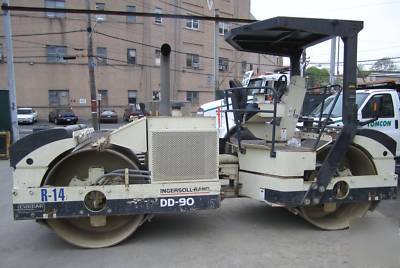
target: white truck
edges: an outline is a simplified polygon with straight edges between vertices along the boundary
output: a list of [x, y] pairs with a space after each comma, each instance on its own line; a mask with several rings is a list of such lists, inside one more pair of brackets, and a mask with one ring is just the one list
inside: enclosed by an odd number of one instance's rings
[[[276, 89], [283, 85], [285, 86], [289, 84], [289, 74], [285, 73], [270, 73], [257, 76], [251, 78], [253, 71], [248, 71], [245, 75], [242, 81], [242, 85], [249, 88], [264, 87], [271, 87]], [[219, 130], [219, 137], [224, 138], [227, 133], [226, 120], [226, 116], [225, 112], [228, 106], [225, 99], [221, 99], [209, 102], [208, 102], [200, 106], [198, 110], [197, 114], [208, 117], [216, 117], [216, 126]], [[257, 94], [264, 93], [263, 90], [257, 89], [249, 89], [248, 102], [253, 102], [253, 96]], [[232, 129], [235, 125], [234, 120], [233, 113], [229, 112], [227, 114], [229, 129]], [[231, 99], [228, 97], [228, 102], [231, 109], [232, 106]]]
[[[356, 101], [358, 106], [357, 117], [358, 121], [361, 123], [360, 127], [363, 128], [378, 130], [386, 134], [392, 138], [397, 142], [396, 153], [396, 157], [400, 158], [400, 132], [399, 128], [400, 112], [400, 91], [396, 90], [396, 85], [389, 89], [387, 85], [382, 88], [372, 86], [372, 88], [368, 88], [357, 90], [356, 97]], [[330, 127], [339, 127], [343, 126], [342, 117], [342, 96], [341, 94], [332, 110], [328, 125]], [[333, 105], [336, 95], [332, 95], [325, 100], [322, 115], [323, 120], [326, 118]], [[319, 120], [322, 104], [320, 104], [310, 115], [315, 121]], [[373, 117], [374, 109], [380, 109], [379, 117]], [[380, 107], [375, 106], [378, 102]]]

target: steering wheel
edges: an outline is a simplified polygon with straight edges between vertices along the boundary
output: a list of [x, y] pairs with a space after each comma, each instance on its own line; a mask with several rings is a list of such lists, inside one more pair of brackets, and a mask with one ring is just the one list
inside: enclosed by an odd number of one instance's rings
[[281, 75], [277, 81], [275, 83], [276, 87], [275, 88], [277, 92], [278, 96], [279, 101], [285, 92], [287, 88], [287, 84], [288, 80], [286, 75]]

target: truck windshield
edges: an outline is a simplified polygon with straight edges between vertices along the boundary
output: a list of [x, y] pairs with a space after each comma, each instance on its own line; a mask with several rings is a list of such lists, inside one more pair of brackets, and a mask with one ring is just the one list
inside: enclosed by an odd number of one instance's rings
[[[259, 78], [260, 79], [251, 79], [247, 87], [251, 88], [254, 87], [261, 87], [262, 85], [263, 79]], [[249, 95], [253, 95], [259, 93], [260, 91], [260, 89], [252, 89], [251, 91], [250, 89]]]
[[32, 110], [30, 109], [18, 109], [17, 112], [17, 114], [31, 114], [32, 112]]
[[[331, 117], [333, 118], [342, 117], [342, 95], [340, 95], [337, 101], [335, 106], [332, 111]], [[325, 117], [328, 115], [330, 110], [332, 106], [336, 95], [332, 95], [325, 100], [324, 109], [321, 116]], [[357, 93], [356, 96], [356, 102], [359, 108], [363, 103], [369, 94], [366, 93]], [[311, 112], [310, 116], [313, 117], [319, 117], [321, 111], [322, 103], [321, 103]]]

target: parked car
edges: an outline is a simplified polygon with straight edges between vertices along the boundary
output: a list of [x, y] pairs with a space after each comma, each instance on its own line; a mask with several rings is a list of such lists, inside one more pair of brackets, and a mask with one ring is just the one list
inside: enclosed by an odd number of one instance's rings
[[136, 117], [140, 118], [146, 116], [150, 115], [149, 114], [145, 109], [145, 107], [144, 103], [139, 103], [141, 104], [128, 104], [128, 105], [125, 109], [123, 117], [124, 122], [125, 121], [129, 121], [131, 117]]
[[101, 112], [100, 117], [100, 122], [103, 123], [117, 123], [118, 121], [118, 115], [114, 110], [110, 109], [105, 109]]
[[19, 124], [27, 123], [30, 124], [37, 122], [38, 118], [37, 112], [31, 108], [18, 108], [17, 111], [17, 119]]
[[60, 124], [75, 124], [78, 122], [78, 118], [71, 109], [55, 109], [50, 112], [48, 118], [50, 123], [51, 122], [52, 122], [57, 125]]

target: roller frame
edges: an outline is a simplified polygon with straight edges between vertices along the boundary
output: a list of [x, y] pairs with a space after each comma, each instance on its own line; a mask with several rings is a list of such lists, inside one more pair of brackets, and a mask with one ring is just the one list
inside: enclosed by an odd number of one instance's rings
[[[55, 218], [71, 218], [97, 216], [128, 215], [162, 213], [187, 212], [204, 209], [217, 209], [220, 205], [220, 186], [218, 181], [216, 182], [177, 183], [155, 184], [117, 185], [89, 186], [81, 187], [39, 187], [19, 189], [14, 188], [13, 193], [13, 200], [14, 220], [20, 220], [44, 219]], [[103, 193], [107, 198], [106, 206], [101, 211], [93, 211], [86, 207], [84, 203], [84, 199], [87, 193], [93, 191], [98, 191]], [[59, 193], [61, 189], [65, 199], [54, 202], [54, 192]], [[170, 193], [175, 189], [180, 189], [174, 194]]]
[[[126, 125], [108, 134], [97, 136], [89, 129], [74, 128], [58, 129], [31, 135], [15, 145], [12, 161], [15, 168], [14, 173], [14, 186], [12, 191], [14, 216], [15, 220], [62, 218], [72, 218], [92, 216], [130, 215], [141, 214], [188, 212], [203, 209], [217, 209], [220, 205], [220, 184], [217, 171], [217, 132], [212, 118], [182, 118], [158, 117], [156, 118], [143, 118]], [[75, 186], [53, 187], [43, 184], [46, 174], [56, 162], [61, 161], [63, 155], [67, 155], [86, 146], [96, 148], [101, 151], [114, 146], [135, 153], [148, 154], [148, 161], [152, 162], [152, 152], [153, 141], [151, 137], [152, 133], [168, 133], [169, 130], [173, 134], [177, 132], [187, 135], [204, 133], [215, 137], [215, 146], [210, 150], [215, 152], [215, 162], [210, 162], [215, 168], [215, 176], [207, 179], [192, 178], [167, 181], [163, 181], [153, 175], [151, 163], [148, 167], [150, 176], [149, 183], [141, 184], [130, 184], [126, 181], [121, 185]], [[99, 211], [92, 211], [84, 205], [84, 199], [86, 194], [92, 191], [98, 191], [104, 194], [107, 201], [105, 207]], [[62, 188], [62, 200], [55, 198], [53, 193], [58, 194]], [[34, 146], [38, 141], [40, 137], [41, 146]], [[33, 146], [31, 151], [26, 149], [27, 146]], [[60, 134], [54, 139], [54, 133]], [[29, 164], [30, 158], [34, 164]], [[47, 138], [49, 142], [45, 144]]]

